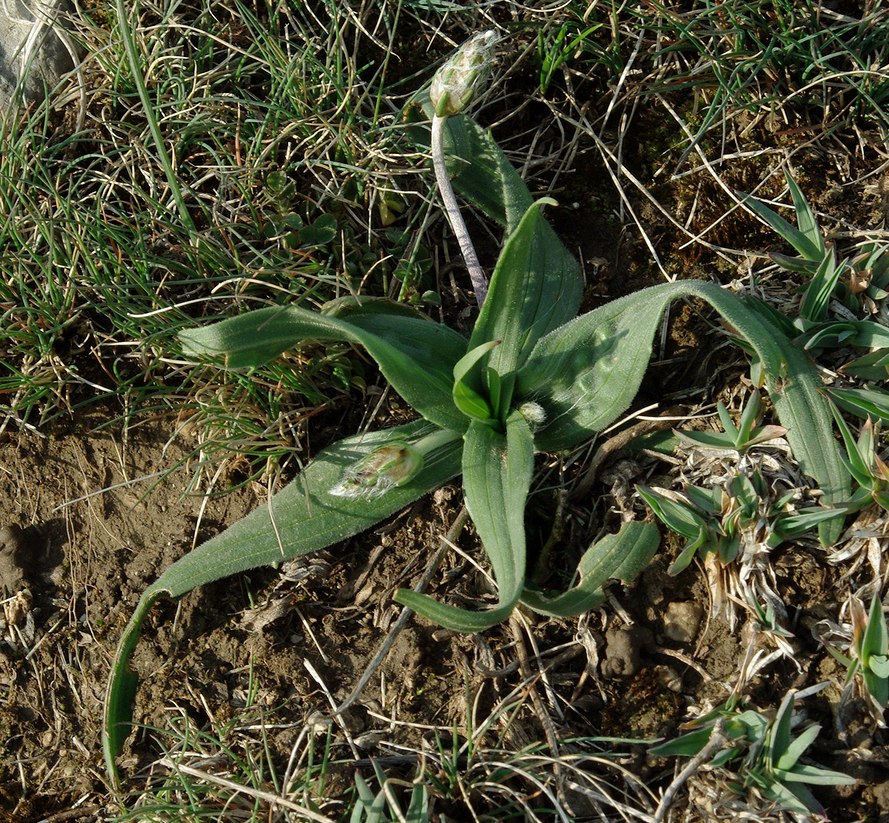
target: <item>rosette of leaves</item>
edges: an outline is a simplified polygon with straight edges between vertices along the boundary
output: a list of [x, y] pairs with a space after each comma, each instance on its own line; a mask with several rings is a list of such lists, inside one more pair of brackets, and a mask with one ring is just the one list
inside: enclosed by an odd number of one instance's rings
[[723, 705], [689, 723], [693, 730], [677, 738], [653, 747], [649, 753], [658, 756], [694, 756], [706, 751], [709, 767], [726, 769], [727, 778], [726, 785], [734, 793], [743, 797], [751, 789], [781, 808], [807, 819], [813, 814], [823, 817], [824, 811], [809, 786], [848, 786], [857, 782], [852, 777], [804, 760], [805, 753], [819, 735], [821, 726], [814, 724], [806, 726], [797, 736], [793, 736], [793, 705], [795, 700], [821, 690], [827, 684], [820, 684], [801, 692], [788, 691], [773, 718], [751, 708], [745, 708], [738, 696], [734, 695]]
[[186, 354], [222, 358], [227, 367], [247, 370], [306, 340], [345, 342], [362, 347], [376, 361], [383, 376], [418, 415], [412, 423], [345, 439], [321, 451], [289, 485], [256, 511], [174, 563], [143, 594], [123, 634], [112, 667], [105, 707], [104, 752], [112, 781], [117, 783], [116, 759], [130, 728], [137, 678], [128, 665], [145, 618], [157, 599], [178, 597], [200, 585], [262, 565], [272, 564], [325, 547], [366, 529], [461, 474], [466, 503], [500, 591], [497, 604], [474, 612], [401, 589], [395, 598], [428, 619], [459, 632], [480, 632], [506, 619], [520, 603], [547, 616], [579, 614], [601, 600], [603, 584], [610, 578], [630, 579], [648, 563], [659, 541], [653, 525], [633, 522], [591, 546], [580, 561], [575, 587], [563, 592], [540, 591], [527, 585], [524, 511], [531, 484], [535, 453], [572, 449], [614, 422], [632, 404], [652, 353], [653, 338], [671, 301], [694, 296], [713, 306], [756, 357], [798, 462], [818, 482], [826, 501], [847, 498], [849, 481], [831, 432], [831, 415], [816, 373], [807, 356], [761, 314], [714, 283], [678, 282], [650, 287], [577, 317], [584, 282], [578, 265], [542, 216], [549, 199], [535, 200], [490, 135], [464, 115], [449, 117], [444, 137], [450, 175], [458, 192], [504, 228], [504, 243], [490, 281], [489, 291], [469, 338], [400, 304], [356, 298], [314, 312], [295, 305], [268, 307], [182, 334]]

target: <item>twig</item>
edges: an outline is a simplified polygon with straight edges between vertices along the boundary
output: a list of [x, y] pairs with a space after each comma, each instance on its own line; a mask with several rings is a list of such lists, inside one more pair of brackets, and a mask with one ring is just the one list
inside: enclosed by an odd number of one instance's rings
[[655, 813], [652, 823], [662, 823], [678, 792], [693, 774], [720, 749], [724, 747], [727, 741], [724, 731], [724, 719], [720, 719], [714, 726], [708, 742], [686, 765], [666, 789]]

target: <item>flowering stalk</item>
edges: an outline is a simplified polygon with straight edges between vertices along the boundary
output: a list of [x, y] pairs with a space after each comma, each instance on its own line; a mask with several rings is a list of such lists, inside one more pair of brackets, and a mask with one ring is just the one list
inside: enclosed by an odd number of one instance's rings
[[490, 63], [496, 36], [493, 31], [485, 31], [470, 38], [439, 70], [434, 77], [430, 89], [430, 98], [434, 110], [431, 133], [431, 150], [435, 174], [447, 218], [455, 235], [468, 270], [479, 308], [483, 305], [487, 292], [487, 282], [465, 224], [446, 168], [443, 147], [444, 124], [448, 116], [460, 113], [471, 101]]

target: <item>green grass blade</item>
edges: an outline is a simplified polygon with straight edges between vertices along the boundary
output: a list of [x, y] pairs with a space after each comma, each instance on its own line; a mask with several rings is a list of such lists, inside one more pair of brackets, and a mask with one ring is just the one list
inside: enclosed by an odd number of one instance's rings
[[524, 510], [533, 470], [533, 437], [526, 421], [518, 414], [513, 414], [508, 421], [505, 435], [478, 421], [473, 421], [466, 433], [463, 455], [463, 474], [466, 505], [490, 561], [499, 592], [499, 602], [495, 608], [482, 612], [473, 612], [438, 602], [425, 595], [403, 589], [397, 591], [395, 599], [428, 619], [454, 631], [467, 632], [480, 632], [506, 619], [515, 607], [524, 588], [526, 561]]
[[789, 172], [785, 168], [785, 178], [793, 201], [798, 227], [801, 232], [818, 251], [823, 256], [827, 254], [827, 249], [815, 215], [804, 195]]
[[[174, 563], [143, 594], [135, 612], [124, 631], [113, 662], [107, 692], [103, 730], [103, 748], [111, 782], [118, 784], [115, 760], [129, 731], [137, 679], [128, 666], [143, 623], [153, 604], [161, 597], [175, 598], [214, 580], [318, 550], [362, 531], [390, 515], [457, 475], [460, 470], [461, 439], [422, 420], [407, 425], [348, 438], [322, 451], [297, 478], [261, 507]], [[422, 467], [409, 481], [373, 498], [363, 496], [352, 498], [331, 494], [351, 466], [374, 450], [388, 444], [406, 442], [427, 453]]]
[[222, 356], [230, 368], [252, 367], [268, 361], [304, 340], [352, 342], [363, 346], [378, 364], [383, 374], [395, 390], [422, 416], [442, 427], [460, 431], [466, 428], [466, 419], [454, 405], [452, 395], [453, 367], [466, 351], [466, 339], [444, 325], [398, 313], [384, 314], [377, 312], [353, 315], [343, 319], [290, 306], [260, 309], [210, 325], [186, 331], [180, 335], [186, 354]]
[[801, 318], [808, 323], [818, 323], [823, 321], [827, 314], [829, 302], [839, 282], [840, 275], [844, 267], [838, 264], [833, 252], [825, 253], [804, 293], [799, 310]]
[[118, 27], [128, 62], [139, 97], [142, 104], [151, 135], [171, 193], [182, 223], [193, 237], [197, 234], [196, 226], [185, 203], [180, 184], [165, 144], [149, 93], [142, 72], [138, 53], [130, 24], [130, 16], [138, 21], [138, 4], [128, 5], [121, 0], [115, 0], [115, 10]]
[[754, 197], [742, 193], [738, 193], [743, 203], [796, 250], [802, 257], [811, 262], [820, 263], [823, 256], [821, 248], [810, 240], [808, 236], [776, 212]]
[[680, 756], [691, 757], [699, 753], [707, 744], [712, 736], [713, 730], [710, 724], [704, 727], [684, 734], [677, 738], [663, 742], [650, 748], [648, 753], [659, 757]]
[[842, 408], [862, 418], [872, 418], [889, 424], [889, 393], [879, 388], [863, 388], [835, 389], [831, 387], [828, 391], [832, 399]]

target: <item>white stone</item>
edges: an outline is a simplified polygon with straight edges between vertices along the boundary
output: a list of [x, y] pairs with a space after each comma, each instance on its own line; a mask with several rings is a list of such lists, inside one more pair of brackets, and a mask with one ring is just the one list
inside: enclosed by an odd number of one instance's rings
[[704, 610], [699, 604], [688, 601], [674, 601], [667, 606], [664, 618], [664, 635], [669, 639], [674, 641], [688, 644], [694, 641], [699, 631], [704, 615]]
[[66, 0], [0, 0], [0, 116], [5, 113], [19, 94], [25, 103], [40, 99], [47, 89], [53, 89], [62, 77], [73, 69], [75, 56], [72, 42], [65, 32], [62, 23]]

